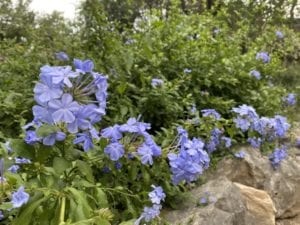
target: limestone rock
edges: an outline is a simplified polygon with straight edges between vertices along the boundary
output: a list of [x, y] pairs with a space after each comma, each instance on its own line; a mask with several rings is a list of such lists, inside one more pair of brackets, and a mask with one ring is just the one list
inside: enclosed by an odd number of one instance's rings
[[[163, 213], [164, 217], [173, 225], [179, 224], [182, 225], [275, 225], [275, 209], [272, 201], [270, 197], [266, 192], [259, 190], [240, 184], [231, 182], [226, 177], [218, 177], [216, 180], [212, 180], [201, 186], [191, 191], [192, 199], [186, 204], [185, 209], [169, 211]], [[206, 195], [209, 191], [208, 205], [199, 206], [198, 204], [201, 198]]]
[[250, 147], [242, 149], [246, 152], [246, 157], [243, 159], [230, 158], [224, 159], [219, 163], [216, 171], [209, 175], [210, 179], [225, 176], [231, 181], [236, 182], [259, 189], [264, 190], [270, 195], [275, 205], [277, 212], [275, 218], [282, 219], [295, 217], [300, 214], [300, 161], [298, 157], [289, 157], [283, 161], [278, 169], [274, 170], [271, 165], [267, 156], [262, 156], [259, 150]]

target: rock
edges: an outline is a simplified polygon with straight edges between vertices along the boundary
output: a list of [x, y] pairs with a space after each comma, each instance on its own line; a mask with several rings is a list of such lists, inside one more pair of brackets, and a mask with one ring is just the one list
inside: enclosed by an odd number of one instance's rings
[[[249, 187], [238, 183], [234, 183], [223, 177], [218, 177], [218, 179], [212, 180], [190, 192], [192, 197], [184, 209], [169, 211], [163, 213], [164, 217], [173, 225], [179, 224], [182, 225], [221, 225], [275, 225], [275, 208], [270, 197], [266, 192]], [[199, 206], [199, 202], [202, 197], [208, 197], [208, 203]]]
[[250, 147], [242, 149], [246, 152], [246, 157], [243, 159], [230, 158], [224, 159], [218, 164], [216, 171], [209, 175], [210, 179], [214, 179], [217, 177], [221, 177], [226, 176], [229, 180], [243, 184], [258, 189], [265, 190], [271, 197], [275, 205], [277, 211], [276, 218], [279, 219], [293, 218], [300, 214], [300, 159], [295, 156], [289, 156], [287, 159], [283, 160], [279, 168], [275, 170], [272, 167], [267, 156], [262, 156], [259, 150]]
[[243, 197], [245, 204], [246, 202], [246, 207], [251, 215], [254, 216], [257, 221], [261, 224], [275, 224], [275, 214], [276, 210], [274, 206], [273, 202], [269, 195], [264, 191], [260, 190], [247, 186], [238, 183], [234, 183], [239, 189], [239, 190]]

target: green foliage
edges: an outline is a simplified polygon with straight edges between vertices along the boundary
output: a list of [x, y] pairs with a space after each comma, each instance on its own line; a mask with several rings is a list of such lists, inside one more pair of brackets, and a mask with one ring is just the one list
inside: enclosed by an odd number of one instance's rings
[[[132, 0], [100, 1], [90, 0], [82, 2], [79, 20], [73, 23], [66, 21], [57, 13], [38, 18], [28, 7], [29, 1], [21, 1], [14, 7], [10, 0], [5, 0], [0, 3], [0, 47], [0, 139], [4, 142], [8, 139], [14, 152], [9, 158], [3, 144], [0, 150], [0, 156], [5, 159], [5, 170], [14, 163], [11, 157], [26, 157], [34, 163], [21, 165], [20, 173], [5, 172], [6, 181], [0, 184], [0, 202], [10, 200], [12, 191], [23, 185], [30, 194], [30, 201], [23, 207], [11, 211], [2, 224], [58, 224], [62, 225], [101, 224], [132, 224], [139, 217], [141, 210], [148, 202], [148, 194], [152, 184], [161, 185], [167, 194], [165, 206], [176, 207], [182, 198], [181, 192], [185, 190], [184, 185], [175, 186], [171, 184], [167, 154], [175, 150], [176, 127], [181, 124], [188, 130], [191, 137], [201, 137], [205, 142], [209, 139], [211, 130], [216, 127], [224, 131], [224, 135], [232, 138], [234, 144], [244, 142], [251, 133], [244, 134], [233, 125], [231, 109], [237, 105], [245, 104], [253, 106], [261, 116], [273, 116], [278, 113], [291, 113], [290, 108], [283, 109], [282, 98], [289, 92], [300, 94], [297, 69], [287, 66], [299, 62], [299, 35], [288, 28], [289, 24], [282, 9], [286, 1], [279, 1], [274, 5], [269, 1], [225, 1], [140, 1]], [[123, 165], [119, 170], [103, 151], [109, 142], [102, 138], [97, 142], [94, 151], [85, 152], [79, 147], [74, 147], [71, 139], [56, 144], [53, 148], [37, 144], [33, 146], [24, 143], [22, 128], [26, 122], [32, 121], [32, 107], [34, 103], [32, 90], [38, 77], [40, 67], [44, 65], [65, 65], [54, 58], [54, 52], [64, 51], [71, 57], [94, 59], [96, 70], [108, 75], [109, 79], [109, 91], [107, 114], [98, 126], [99, 130], [117, 123], [123, 123], [130, 117], [141, 115], [141, 120], [151, 123], [151, 132], [163, 149], [163, 157], [155, 159], [154, 166], [142, 165], [136, 158], [132, 160], [123, 157], [119, 162]], [[201, 118], [199, 110], [213, 108], [222, 114], [222, 119], [218, 121], [208, 118]], [[129, 153], [135, 152], [142, 141], [128, 136], [123, 143]], [[40, 138], [57, 131], [57, 126], [43, 125], [36, 132]], [[223, 148], [211, 157], [212, 167], [225, 156], [233, 152]], [[269, 52], [271, 59], [270, 63], [265, 64], [255, 58], [257, 53], [262, 51]], [[163, 79], [164, 84], [154, 87], [150, 84], [153, 78]], [[248, 73], [252, 70], [257, 70], [262, 74], [259, 81]], [[6, 210], [12, 208], [10, 203], [0, 203], [0, 210]], [[278, 29], [284, 34], [284, 39], [278, 39], [275, 34]], [[195, 114], [189, 112], [195, 103], [197, 109]], [[270, 151], [271, 145], [264, 146], [266, 151]], [[105, 172], [104, 168], [110, 168], [110, 173]]]

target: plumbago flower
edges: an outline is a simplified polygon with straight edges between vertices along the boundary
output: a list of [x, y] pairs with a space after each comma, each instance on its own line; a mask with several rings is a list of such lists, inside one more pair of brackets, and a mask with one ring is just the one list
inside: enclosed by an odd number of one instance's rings
[[101, 137], [105, 138], [110, 139], [110, 144], [104, 149], [104, 153], [108, 155], [112, 161], [116, 161], [123, 157], [125, 153], [125, 146], [121, 143], [121, 139], [128, 133], [133, 135], [136, 137], [140, 136], [143, 137], [144, 141], [137, 149], [136, 155], [140, 156], [140, 159], [143, 165], [153, 165], [153, 157], [157, 157], [161, 155], [161, 149], [155, 142], [147, 131], [151, 128], [150, 124], [146, 123], [140, 122], [135, 118], [129, 118], [125, 124], [119, 125], [117, 124], [113, 126], [105, 128], [101, 132]]
[[[103, 75], [93, 71], [94, 67], [94, 63], [90, 60], [83, 61], [78, 59], [74, 59], [74, 71], [71, 66], [43, 66], [40, 71], [40, 80], [36, 85], [34, 89], [35, 99], [37, 103], [33, 108], [34, 120], [24, 127], [27, 129], [25, 140], [27, 144], [33, 144], [41, 142], [45, 145], [52, 146], [58, 141], [64, 141], [69, 133], [75, 135], [74, 143], [83, 145], [84, 152], [93, 148], [93, 139], [99, 139], [98, 134], [93, 125], [101, 120], [103, 115], [105, 115], [107, 94], [107, 77]], [[38, 129], [46, 124], [53, 128], [43, 136], [38, 136], [34, 128]]]
[[171, 153], [168, 154], [169, 163], [171, 168], [172, 176], [172, 182], [176, 185], [183, 181], [189, 183], [196, 180], [203, 172], [203, 171], [209, 167], [210, 159], [208, 153], [204, 149], [205, 144], [202, 140], [197, 138], [193, 138], [192, 140], [188, 139], [188, 135], [187, 131], [180, 127], [179, 126], [178, 131], [179, 140], [178, 138], [179, 148], [179, 154]]
[[282, 99], [285, 105], [290, 106], [292, 106], [296, 104], [296, 95], [292, 93], [289, 93], [287, 96]]
[[[241, 128], [243, 132], [250, 130], [249, 131], [251, 135], [247, 140], [251, 145], [251, 146], [255, 148], [259, 148], [264, 142], [270, 142], [276, 139], [284, 138], [290, 126], [285, 117], [278, 115], [272, 118], [264, 117], [259, 117], [255, 111], [253, 107], [244, 105], [238, 107], [233, 109], [232, 111], [238, 114], [238, 117], [232, 120], [235, 122], [237, 128]], [[280, 162], [287, 156], [286, 150], [284, 148], [280, 149], [276, 148], [273, 154], [270, 155], [270, 161], [274, 167], [278, 167]], [[257, 132], [257, 136], [253, 136], [253, 132]]]
[[269, 63], [270, 61], [270, 57], [268, 53], [266, 52], [259, 52], [258, 54], [257, 52], [256, 59], [259, 60], [260, 60], [264, 63]]
[[24, 187], [22, 185], [17, 191], [12, 193], [12, 199], [11, 201], [13, 205], [13, 208], [18, 208], [27, 203], [29, 199], [29, 194], [24, 191]]
[[149, 222], [159, 216], [161, 208], [162, 208], [161, 203], [162, 200], [163, 202], [166, 196], [161, 186], [155, 187], [157, 186], [152, 185], [153, 191], [148, 194], [149, 198], [153, 205], [151, 206], [153, 207], [144, 207], [144, 210], [140, 217], [135, 221], [134, 225], [139, 225], [142, 220], [146, 221], [144, 222]]

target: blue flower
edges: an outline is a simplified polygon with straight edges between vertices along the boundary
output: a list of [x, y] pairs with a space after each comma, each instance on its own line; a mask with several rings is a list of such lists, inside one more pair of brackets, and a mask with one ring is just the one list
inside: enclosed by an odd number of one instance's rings
[[78, 71], [82, 73], [91, 72], [92, 72], [94, 68], [94, 64], [93, 61], [89, 60], [87, 60], [83, 61], [78, 59], [74, 59], [74, 65], [77, 70]]
[[166, 196], [161, 186], [156, 187], [155, 185], [152, 185], [153, 191], [148, 194], [149, 197], [152, 203], [155, 204], [159, 205], [162, 200], [163, 202]]
[[94, 148], [93, 141], [92, 137], [91, 136], [88, 132], [83, 132], [85, 133], [79, 133], [75, 136], [78, 136], [74, 139], [73, 143], [76, 144], [83, 143], [83, 148], [86, 153], [89, 150]]
[[283, 99], [284, 103], [289, 106], [292, 106], [296, 104], [296, 95], [292, 93], [290, 93], [285, 97]]
[[279, 115], [276, 115], [274, 119], [274, 123], [275, 135], [279, 137], [284, 137], [286, 133], [290, 126], [290, 124], [288, 123], [286, 118]]
[[109, 173], [110, 172], [110, 168], [108, 166], [104, 166], [102, 169], [102, 172], [105, 173]]
[[153, 160], [152, 155], [153, 157], [153, 152], [151, 147], [144, 143], [143, 145], [139, 147], [137, 152], [140, 157], [141, 155], [141, 161], [143, 165], [144, 163], [144, 165], [148, 163], [151, 165], [153, 165]]
[[123, 136], [120, 130], [120, 125], [116, 124], [116, 125], [106, 128], [101, 131], [101, 135], [102, 137], [111, 139], [112, 141], [116, 141], [122, 138]]
[[75, 101], [73, 101], [73, 97], [69, 94], [64, 94], [61, 99], [62, 100], [51, 100], [49, 103], [49, 107], [55, 111], [52, 114], [52, 115], [54, 122], [63, 122], [70, 123], [74, 122], [75, 118], [74, 112], [78, 111], [79, 109], [79, 104]]
[[116, 162], [115, 164], [115, 168], [118, 170], [120, 170], [122, 166], [123, 165], [119, 162]]
[[120, 159], [124, 154], [125, 153], [124, 148], [125, 147], [121, 144], [117, 142], [113, 142], [111, 143], [104, 148], [104, 153], [109, 155], [109, 156], [112, 161], [116, 161]]
[[222, 139], [225, 143], [225, 147], [228, 148], [231, 146], [231, 139], [228, 137], [223, 136], [222, 138], [221, 136], [221, 141]]
[[16, 173], [20, 168], [20, 166], [18, 165], [12, 165], [12, 166], [8, 168], [8, 171], [12, 173]]
[[275, 33], [278, 39], [283, 39], [284, 37], [284, 36], [282, 32], [277, 30]]
[[22, 164], [26, 164], [31, 163], [31, 160], [24, 158], [20, 158], [16, 157], [15, 159], [15, 163]]
[[152, 87], [162, 86], [164, 82], [162, 79], [153, 78], [151, 82]]
[[0, 209], [0, 221], [3, 220], [4, 216], [2, 211]]
[[276, 148], [274, 152], [273, 153], [269, 155], [269, 160], [270, 160], [273, 167], [275, 168], [279, 167], [281, 161], [287, 157], [288, 155], [286, 151], [286, 148], [284, 147], [282, 148]]
[[259, 148], [262, 142], [262, 139], [258, 137], [251, 137], [253, 138], [249, 138], [247, 139], [248, 143], [250, 143], [252, 147], [257, 148]]
[[43, 103], [50, 101], [50, 100], [60, 98], [63, 93], [63, 92], [62, 88], [58, 85], [56, 85], [52, 84], [52, 80], [51, 77], [47, 76], [48, 77], [41, 77], [41, 80], [42, 82], [37, 83], [34, 88], [35, 98], [39, 100], [42, 104]]
[[43, 138], [43, 144], [48, 146], [52, 146], [54, 145], [56, 141], [61, 141], [65, 140], [66, 136], [67, 135], [63, 132], [59, 131], [57, 132], [55, 132]]
[[42, 138], [37, 137], [36, 132], [31, 130], [27, 131], [26, 132], [25, 141], [27, 144], [32, 145], [42, 140], [40, 139]]
[[250, 119], [258, 119], [258, 116], [255, 110], [252, 106], [248, 106], [244, 104], [236, 108], [233, 108], [232, 111], [240, 115], [240, 116], [244, 116]]
[[22, 185], [17, 191], [12, 193], [12, 199], [11, 201], [13, 205], [13, 208], [18, 208], [27, 203], [29, 199], [29, 194], [24, 191], [24, 187]]
[[52, 83], [54, 84], [65, 85], [69, 88], [71, 88], [73, 86], [71, 80], [70, 82], [70, 78], [75, 78], [79, 75], [77, 72], [73, 72], [71, 67], [69, 66], [65, 66], [67, 67], [56, 67], [55, 70], [52, 71], [47, 74], [52, 77]]
[[154, 205], [151, 207], [144, 207], [144, 211], [140, 217], [140, 218], [135, 221], [134, 225], [139, 225], [141, 221], [142, 220], [143, 220], [144, 218], [145, 222], [149, 222], [155, 218], [159, 216], [161, 208], [161, 205]]
[[187, 68], [185, 68], [183, 72], [186, 74], [188, 74], [192, 72], [192, 70]]
[[200, 199], [200, 203], [203, 204], [203, 205], [208, 203], [208, 201], [206, 197], [201, 197]]
[[258, 80], [262, 79], [261, 78], [261, 75], [259, 71], [255, 70], [251, 70], [253, 71], [250, 71], [250, 75], [253, 76]]
[[237, 158], [244, 158], [246, 154], [244, 151], [240, 151], [236, 153], [233, 155]]
[[61, 61], [68, 61], [69, 59], [68, 55], [64, 52], [60, 51], [62, 52], [59, 52], [55, 53], [56, 58]]
[[88, 105], [86, 106], [80, 106], [79, 110], [74, 112], [74, 114], [75, 120], [67, 125], [67, 128], [70, 133], [76, 133], [80, 130], [86, 130], [92, 127], [91, 122], [88, 120], [91, 115], [92, 115], [94, 108], [94, 107], [98, 107], [94, 105]]
[[265, 63], [269, 63], [270, 62], [270, 58], [267, 52], [259, 52], [258, 54], [257, 52], [256, 59], [259, 60], [260, 60]]
[[201, 109], [202, 115], [203, 117], [207, 117], [211, 116], [215, 118], [217, 120], [221, 119], [221, 117], [219, 113], [214, 109], [203, 109], [202, 111]]

